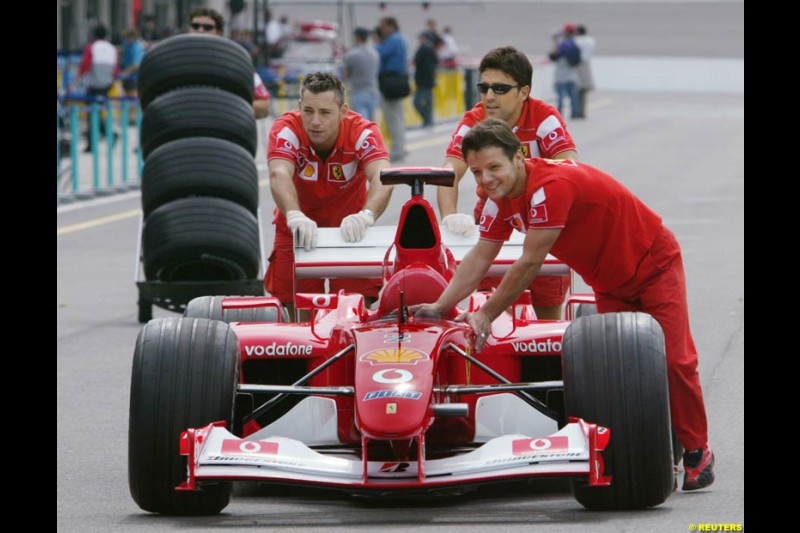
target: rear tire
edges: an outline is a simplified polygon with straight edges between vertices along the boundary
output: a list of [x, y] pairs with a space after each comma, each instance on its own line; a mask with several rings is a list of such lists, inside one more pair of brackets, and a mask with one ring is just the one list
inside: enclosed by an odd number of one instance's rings
[[649, 315], [642, 313], [607, 313], [576, 319], [567, 329], [563, 338], [563, 364], [566, 414], [610, 428], [611, 441], [603, 453], [606, 474], [613, 477], [610, 487], [589, 487], [585, 480], [573, 480], [573, 492], [580, 504], [591, 510], [643, 509], [663, 503], [672, 492], [674, 477], [666, 361], [663, 333], [658, 323]]
[[590, 316], [598, 314], [597, 305], [595, 304], [581, 303], [583, 304], [578, 304], [575, 315], [575, 318]]
[[134, 500], [144, 511], [177, 515], [216, 515], [229, 504], [232, 483], [204, 483], [198, 491], [176, 491], [175, 487], [186, 478], [186, 458], [179, 454], [180, 433], [188, 428], [199, 428], [216, 421], [226, 421], [231, 428], [235, 395], [239, 372], [238, 340], [229, 325], [216, 321], [199, 319], [169, 318], [154, 320], [145, 325], [137, 338], [131, 379], [128, 458], [129, 462], [129, 489]]
[[[232, 309], [222, 310], [222, 300], [228, 296], [204, 296], [192, 299], [187, 305], [183, 316], [194, 318], [206, 318], [214, 320], [219, 320], [227, 323], [238, 322], [278, 322], [278, 317], [277, 310], [273, 308]], [[288, 323], [288, 316], [284, 316], [283, 320]]]

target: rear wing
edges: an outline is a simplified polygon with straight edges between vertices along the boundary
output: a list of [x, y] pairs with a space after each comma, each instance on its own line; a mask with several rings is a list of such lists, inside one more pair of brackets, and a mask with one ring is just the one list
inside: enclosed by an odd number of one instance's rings
[[[361, 242], [349, 243], [343, 240], [339, 228], [318, 228], [318, 246], [309, 252], [302, 248], [295, 248], [295, 274], [297, 279], [312, 278], [382, 278], [384, 261], [387, 261], [390, 275], [395, 256], [395, 250], [392, 246], [397, 230], [397, 226], [374, 226], [369, 228], [365, 237]], [[486, 276], [502, 276], [521, 255], [525, 235], [515, 231], [504, 245], [489, 270]], [[452, 252], [457, 264], [463, 259], [466, 254], [479, 240], [478, 227], [470, 237], [453, 234], [444, 226], [439, 226], [442, 242]], [[558, 276], [567, 275], [571, 272], [565, 264], [549, 254], [539, 275]]]

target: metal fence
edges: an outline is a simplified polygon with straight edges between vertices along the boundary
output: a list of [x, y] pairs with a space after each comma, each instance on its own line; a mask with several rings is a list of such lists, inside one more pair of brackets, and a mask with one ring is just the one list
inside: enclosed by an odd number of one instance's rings
[[[85, 97], [57, 100], [57, 204], [75, 200], [119, 192], [139, 187], [143, 161], [138, 141], [142, 115], [138, 100], [126, 97], [110, 98], [91, 101]], [[104, 129], [107, 135], [100, 135]]]

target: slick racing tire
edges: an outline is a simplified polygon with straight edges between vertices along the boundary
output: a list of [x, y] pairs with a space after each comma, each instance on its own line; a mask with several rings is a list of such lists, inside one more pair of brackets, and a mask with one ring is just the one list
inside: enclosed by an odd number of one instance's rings
[[255, 279], [259, 272], [260, 248], [257, 218], [243, 207], [228, 200], [208, 197], [178, 199], [154, 210], [145, 221], [143, 233], [143, 259], [146, 279], [168, 282], [197, 281], [229, 281]]
[[595, 304], [581, 303], [583, 304], [578, 304], [575, 314], [575, 318], [585, 317], [598, 314], [597, 305]]
[[231, 483], [205, 483], [196, 491], [176, 491], [175, 487], [187, 479], [187, 459], [179, 454], [180, 434], [188, 428], [200, 428], [217, 421], [226, 421], [231, 428], [234, 402], [239, 373], [238, 341], [230, 326], [221, 322], [202, 319], [167, 318], [150, 321], [141, 331], [137, 339], [133, 363], [130, 394], [128, 459], [129, 489], [134, 500], [144, 511], [174, 515], [216, 515], [229, 504], [232, 487]]
[[645, 313], [607, 313], [580, 318], [572, 322], [564, 333], [562, 357], [566, 414], [610, 429], [610, 443], [602, 454], [605, 461], [605, 474], [614, 477], [609, 487], [590, 487], [586, 480], [573, 480], [573, 493], [580, 504], [591, 510], [611, 510], [642, 509], [663, 503], [672, 492], [674, 477], [666, 361], [663, 332], [655, 319]]
[[143, 110], [147, 108], [157, 97], [179, 88], [187, 86], [207, 86], [214, 87], [230, 92], [249, 104], [253, 101], [254, 81], [252, 60], [244, 49], [236, 43], [227, 39], [210, 39], [204, 35], [183, 34], [166, 39], [157, 44], [145, 54], [138, 72], [138, 93]]
[[259, 201], [258, 174], [254, 159], [245, 149], [229, 141], [206, 137], [194, 137], [169, 142], [156, 149], [149, 155], [147, 163], [143, 169], [141, 181], [141, 196], [143, 213], [145, 217], [158, 207], [176, 199], [193, 196], [207, 196], [227, 199], [237, 203], [256, 215]]
[[204, 87], [189, 87], [170, 92], [156, 99], [147, 109], [143, 116], [141, 127], [141, 144], [143, 156], [148, 163], [149, 156], [155, 149], [171, 141], [191, 137], [210, 137], [227, 140], [244, 148], [252, 156], [256, 154], [257, 132], [255, 119], [252, 106], [240, 98], [219, 89]]
[[[231, 309], [223, 310], [222, 305], [222, 301], [228, 296], [204, 296], [192, 299], [187, 305], [184, 314], [185, 317], [199, 318], [205, 318], [213, 320], [219, 320], [227, 323], [238, 322], [245, 322], [249, 323], [256, 322], [278, 322], [278, 311], [273, 307], [262, 307], [247, 309]], [[288, 322], [288, 315], [283, 307], [281, 321]]]
[[[678, 465], [682, 459], [683, 452], [684, 450], [682, 445], [677, 436], [677, 434], [673, 428], [671, 432], [671, 436], [673, 453], [673, 461], [674, 465]], [[597, 304], [582, 303], [577, 306], [575, 318], [585, 317], [598, 314]]]

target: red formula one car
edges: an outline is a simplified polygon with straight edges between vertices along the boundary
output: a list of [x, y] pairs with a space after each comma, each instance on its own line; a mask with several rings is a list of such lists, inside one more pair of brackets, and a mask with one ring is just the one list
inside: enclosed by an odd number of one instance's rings
[[[232, 481], [244, 480], [324, 486], [360, 494], [439, 492], [512, 479], [561, 476], [571, 478], [576, 499], [588, 509], [636, 509], [662, 504], [673, 490], [674, 479], [663, 333], [651, 316], [639, 313], [597, 314], [568, 321], [537, 321], [527, 292], [493, 324], [492, 335], [479, 355], [473, 352], [474, 333], [466, 323], [455, 320], [459, 312], [478, 309], [490, 294], [479, 292], [444, 318], [417, 318], [408, 310], [412, 304], [435, 301], [473, 240], [463, 237], [443, 239], [432, 208], [422, 195], [423, 183], [452, 186], [451, 170], [418, 168], [385, 170], [383, 183], [411, 185], [413, 197], [404, 205], [391, 247], [339, 242], [338, 229], [321, 230], [319, 248], [311, 252], [297, 251], [296, 277], [381, 277], [386, 281], [376, 308], [368, 309], [361, 294], [296, 294], [296, 307], [312, 311], [310, 322], [284, 322], [280, 302], [271, 297], [204, 297], [190, 303], [185, 317], [152, 320], [142, 329], [135, 348], [130, 401], [129, 480], [132, 497], [143, 510], [169, 514], [215, 514], [230, 502]], [[506, 244], [489, 274], [502, 274], [519, 254], [521, 239]], [[566, 266], [550, 258], [541, 275], [566, 273]], [[568, 301], [568, 317], [576, 304], [588, 298], [574, 297]], [[380, 242], [381, 229], [372, 227], [369, 234]]]

